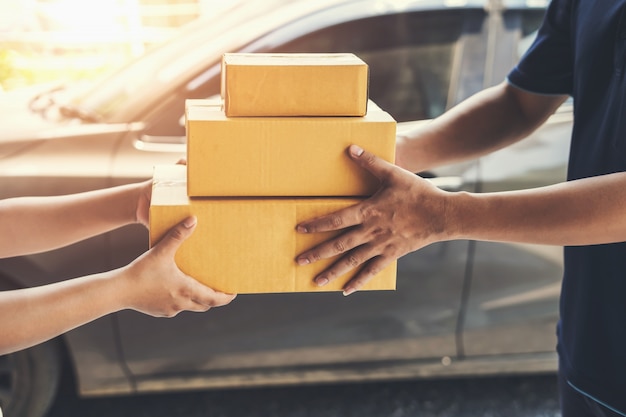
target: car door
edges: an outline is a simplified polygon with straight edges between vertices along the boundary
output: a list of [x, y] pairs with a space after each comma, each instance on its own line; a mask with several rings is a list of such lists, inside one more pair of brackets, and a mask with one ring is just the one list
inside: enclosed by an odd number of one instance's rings
[[[132, 312], [120, 312], [118, 321], [121, 351], [135, 388], [140, 391], [181, 388], [360, 379], [408, 375], [429, 374], [443, 366], [442, 359], [456, 356], [456, 328], [469, 243], [460, 241], [432, 245], [399, 261], [397, 291], [361, 292], [346, 298], [338, 293], [240, 295], [231, 305], [203, 314], [183, 313], [171, 320], [154, 319]], [[482, 28], [483, 9], [445, 9], [375, 11], [376, 2], [356, 2], [350, 6], [330, 10], [299, 21], [247, 46], [245, 50], [316, 52], [349, 51], [361, 56], [371, 67], [370, 97], [399, 121], [436, 117], [458, 98], [458, 81], [462, 69], [471, 68], [471, 59], [484, 55], [478, 43], [467, 43]], [[438, 177], [442, 186], [473, 190], [477, 172], [473, 163], [443, 169], [430, 174]], [[469, 44], [476, 48], [472, 53], [466, 53]]]
[[[562, 270], [562, 247], [536, 245], [475, 242], [473, 248], [471, 283], [468, 287], [467, 304], [463, 325], [462, 354], [469, 358], [481, 355], [495, 355], [505, 358], [534, 358], [539, 360], [527, 362], [526, 371], [555, 369], [555, 325], [558, 318], [558, 302]], [[571, 103], [567, 102], [539, 130], [519, 143], [480, 159], [480, 187], [483, 192], [523, 189], [537, 187], [563, 181], [565, 177], [572, 123]], [[498, 14], [496, 24], [497, 42], [494, 46], [494, 56], [500, 57], [492, 63], [493, 84], [502, 80], [530, 43], [543, 15], [543, 10], [512, 9]]]

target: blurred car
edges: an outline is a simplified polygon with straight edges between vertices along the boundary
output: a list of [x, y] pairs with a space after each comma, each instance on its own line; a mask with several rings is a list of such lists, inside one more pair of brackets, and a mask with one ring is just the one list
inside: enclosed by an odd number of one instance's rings
[[[109, 315], [32, 349], [0, 357], [0, 404], [8, 416], [41, 417], [55, 397], [62, 375], [69, 377], [82, 397], [228, 387], [470, 375], [551, 372], [556, 369], [555, 332], [562, 267], [559, 247], [465, 241], [455, 241], [431, 245], [399, 260], [397, 291], [361, 292], [346, 298], [337, 293], [241, 295], [229, 306], [205, 314], [183, 313], [170, 320], [151, 318], [129, 310]], [[67, 84], [20, 97], [5, 92], [0, 108], [3, 115], [0, 142], [0, 197], [64, 194], [149, 179], [154, 165], [174, 163], [185, 154], [184, 99], [210, 97], [219, 93], [221, 55], [225, 52], [354, 52], [370, 65], [370, 97], [399, 121], [398, 130], [429, 120], [479, 90], [502, 81], [528, 44], [543, 17], [547, 1], [497, 0], [347, 0], [291, 1], [261, 0], [236, 3], [218, 16], [192, 23], [175, 38], [87, 89]], [[421, 173], [443, 189], [482, 192], [536, 187], [564, 180], [572, 121], [571, 106], [567, 102], [536, 133], [518, 144], [480, 159]], [[148, 233], [142, 226], [129, 226], [56, 251], [0, 260], [0, 289], [29, 287], [124, 266], [148, 248]]]

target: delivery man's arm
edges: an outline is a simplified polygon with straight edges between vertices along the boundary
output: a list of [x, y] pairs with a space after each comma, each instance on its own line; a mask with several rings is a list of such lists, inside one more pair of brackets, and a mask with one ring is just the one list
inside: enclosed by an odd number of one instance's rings
[[141, 223], [147, 226], [152, 181], [115, 187], [70, 195], [43, 197], [22, 197], [0, 200], [0, 228], [2, 235], [0, 242], [0, 258], [35, 253], [62, 247], [131, 223]]
[[360, 164], [382, 180], [384, 185], [375, 196], [357, 205], [298, 225], [298, 232], [313, 233], [335, 230], [346, 230], [343, 234], [299, 255], [296, 261], [302, 265], [338, 255], [342, 255], [338, 261], [315, 278], [318, 285], [323, 285], [356, 268], [364, 267], [343, 289], [346, 295], [357, 290], [395, 259], [435, 242], [457, 239], [464, 239], [561, 245], [584, 245], [626, 241], [626, 217], [623, 209], [626, 205], [626, 172], [585, 179], [529, 190], [478, 194], [462, 192], [447, 192], [434, 187], [430, 182], [359, 149], [353, 146], [349, 152]]
[[[623, 180], [620, 176], [560, 185], [540, 190], [484, 195], [445, 192], [413, 174], [437, 166], [480, 156], [518, 141], [540, 126], [565, 100], [567, 96], [547, 96], [528, 93], [514, 87], [505, 82], [475, 95], [431, 122], [400, 138], [397, 147], [397, 164], [409, 170], [401, 169], [353, 146], [348, 153], [355, 161], [380, 179], [381, 187], [374, 196], [353, 207], [299, 224], [297, 230], [303, 234], [334, 230], [345, 230], [343, 234], [299, 255], [295, 260], [302, 265], [341, 254], [340, 260], [314, 278], [318, 285], [322, 285], [355, 268], [363, 268], [344, 288], [346, 294], [355, 291], [395, 259], [436, 241], [464, 238], [559, 244], [573, 244], [626, 239], [622, 231], [609, 231], [608, 225], [617, 220], [617, 206], [608, 203], [623, 203], [622, 193], [612, 194]], [[582, 233], [577, 222], [595, 210], [603, 210], [605, 217], [586, 223], [587, 229]], [[576, 193], [592, 191], [597, 198], [612, 196], [601, 209], [592, 203], [596, 201]], [[570, 212], [561, 214], [565, 205]]]

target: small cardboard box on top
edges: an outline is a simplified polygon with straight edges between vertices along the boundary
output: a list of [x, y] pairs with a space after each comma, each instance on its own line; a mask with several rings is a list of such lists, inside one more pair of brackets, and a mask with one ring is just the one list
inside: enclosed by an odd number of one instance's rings
[[[186, 166], [177, 165], [155, 166], [150, 213], [150, 240], [151, 246], [158, 242], [166, 232], [189, 215], [197, 215], [198, 225], [192, 236], [183, 243], [176, 254], [176, 263], [182, 271], [214, 289], [229, 293], [271, 293], [339, 291], [355, 273], [349, 273], [323, 287], [317, 287], [312, 278], [337, 259], [324, 260], [310, 265], [298, 266], [294, 258], [303, 251], [331, 237], [334, 233], [300, 234], [294, 230], [298, 222], [358, 203], [360, 199], [338, 198], [189, 198], [186, 193]], [[363, 290], [394, 290], [396, 285], [396, 261], [366, 284]]]
[[227, 117], [222, 109], [222, 104], [213, 100], [196, 100], [186, 101], [187, 158], [188, 170], [188, 195], [193, 197], [210, 196], [259, 196], [263, 197], [320, 196], [326, 197], [347, 196], [361, 197], [372, 195], [380, 184], [375, 177], [361, 168], [348, 157], [347, 150], [350, 144], [356, 144], [390, 162], [395, 161], [396, 122], [392, 117], [370, 101], [367, 115], [359, 117]]
[[221, 95], [225, 103], [225, 112], [228, 117], [249, 116], [364, 116], [367, 112], [369, 71], [367, 64], [355, 55], [350, 53], [296, 53], [282, 54], [260, 53], [228, 53], [223, 55], [222, 68]]

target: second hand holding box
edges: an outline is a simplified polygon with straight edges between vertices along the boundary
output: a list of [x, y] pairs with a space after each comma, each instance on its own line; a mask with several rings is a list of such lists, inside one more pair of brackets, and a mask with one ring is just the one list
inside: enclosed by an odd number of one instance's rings
[[[335, 211], [357, 203], [360, 199], [340, 198], [189, 198], [186, 194], [186, 167], [179, 165], [155, 167], [150, 217], [150, 241], [153, 246], [172, 227], [191, 214], [198, 217], [198, 225], [192, 236], [183, 243], [176, 254], [176, 263], [182, 271], [214, 289], [229, 293], [269, 293], [339, 291], [355, 273], [349, 273], [323, 287], [316, 286], [312, 278], [338, 259], [334, 258], [299, 267], [294, 260], [298, 254], [331, 237], [337, 233], [297, 234], [294, 227], [300, 221]], [[396, 282], [396, 263], [395, 261], [364, 286], [363, 290], [394, 290]]]
[[[346, 152], [349, 144], [357, 144], [390, 162], [395, 160], [396, 121], [367, 98], [367, 66], [353, 55], [346, 57], [310, 55], [253, 56], [225, 56], [222, 88], [225, 101], [188, 100], [186, 104], [187, 166], [158, 167], [155, 171], [150, 216], [150, 237], [152, 246], [172, 227], [191, 214], [198, 216], [198, 226], [193, 235], [180, 246], [175, 260], [181, 270], [216, 290], [232, 293], [339, 291], [357, 272], [353, 271], [322, 287], [316, 286], [312, 279], [339, 258], [328, 259], [299, 267], [295, 261], [296, 255], [340, 233], [297, 234], [294, 228], [299, 222], [357, 204], [378, 189], [379, 180], [351, 161]], [[365, 285], [365, 290], [394, 290], [396, 281], [396, 261]], [[350, 109], [337, 110], [346, 103]]]

